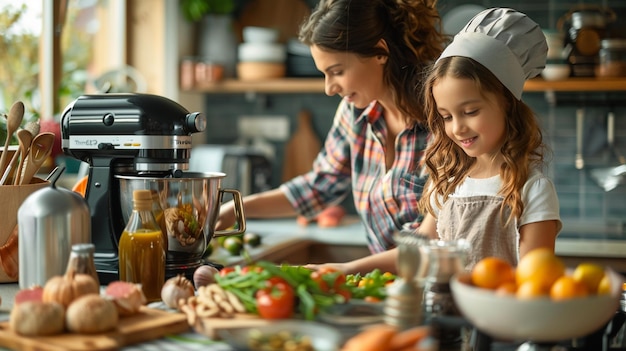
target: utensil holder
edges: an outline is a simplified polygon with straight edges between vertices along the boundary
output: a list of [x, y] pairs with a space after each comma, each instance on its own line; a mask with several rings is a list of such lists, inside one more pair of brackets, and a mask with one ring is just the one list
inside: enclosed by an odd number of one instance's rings
[[0, 283], [17, 282], [19, 273], [18, 268], [18, 233], [17, 229], [18, 219], [17, 213], [19, 208], [27, 197], [38, 190], [49, 186], [49, 182], [38, 178], [33, 178], [30, 184], [22, 185], [8, 185], [0, 186], [0, 216], [0, 246]]

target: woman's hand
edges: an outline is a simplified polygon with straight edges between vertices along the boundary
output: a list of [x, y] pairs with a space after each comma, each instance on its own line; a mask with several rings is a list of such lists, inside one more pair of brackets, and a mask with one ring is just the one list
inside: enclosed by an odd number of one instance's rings
[[232, 227], [235, 223], [234, 201], [231, 200], [221, 205], [220, 208], [219, 216], [216, 222], [215, 226], [215, 230], [225, 230]]

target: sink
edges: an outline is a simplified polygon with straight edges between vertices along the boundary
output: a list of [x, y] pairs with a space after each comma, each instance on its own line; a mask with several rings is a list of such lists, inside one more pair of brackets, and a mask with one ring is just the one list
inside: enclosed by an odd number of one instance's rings
[[[260, 260], [272, 262], [277, 264], [286, 263], [292, 265], [297, 265], [327, 263], [336, 263], [345, 262], [371, 255], [367, 246], [360, 245], [325, 243], [315, 240], [299, 238], [289, 238], [279, 241], [265, 244], [258, 248], [250, 250], [249, 254], [252, 260], [256, 261]], [[230, 266], [235, 265], [244, 265], [249, 262], [242, 256], [228, 256], [217, 252], [217, 255], [211, 256], [211, 260]]]

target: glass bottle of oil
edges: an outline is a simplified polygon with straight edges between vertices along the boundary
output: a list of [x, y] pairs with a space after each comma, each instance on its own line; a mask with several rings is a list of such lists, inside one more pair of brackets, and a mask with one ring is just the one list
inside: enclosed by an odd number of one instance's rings
[[[154, 216], [157, 223], [161, 229], [163, 235], [164, 241], [164, 248], [167, 254], [168, 250], [168, 243], [167, 228], [165, 222], [165, 217], [164, 213], [159, 197], [159, 193], [155, 190], [150, 190], [152, 198], [152, 211]], [[166, 264], [167, 262], [167, 256], [166, 258]]]
[[119, 277], [121, 281], [126, 281], [140, 284], [148, 302], [152, 302], [161, 300], [160, 293], [165, 280], [165, 266], [166, 254], [163, 234], [160, 227], [156, 221], [152, 209], [152, 195], [150, 190], [134, 190], [133, 195], [133, 210], [119, 241]]

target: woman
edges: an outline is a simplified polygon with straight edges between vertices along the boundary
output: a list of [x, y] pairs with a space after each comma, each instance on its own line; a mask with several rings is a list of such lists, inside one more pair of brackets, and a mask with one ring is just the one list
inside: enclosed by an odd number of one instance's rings
[[[309, 46], [317, 68], [325, 74], [325, 93], [330, 96], [337, 95], [342, 97], [323, 148], [317, 157], [310, 172], [286, 182], [276, 189], [248, 196], [243, 199], [245, 215], [249, 218], [272, 218], [302, 215], [311, 219], [330, 205], [339, 203], [352, 191], [356, 209], [365, 225], [369, 247], [372, 252], [380, 252], [394, 247], [393, 233], [404, 223], [419, 221], [416, 205], [422, 191], [423, 181], [414, 173], [426, 143], [425, 119], [421, 102], [416, 97], [421, 85], [421, 71], [442, 52], [444, 37], [439, 31], [440, 19], [433, 0], [321, 0], [300, 29], [300, 40]], [[222, 206], [218, 229], [226, 228], [234, 223], [232, 202]]]

